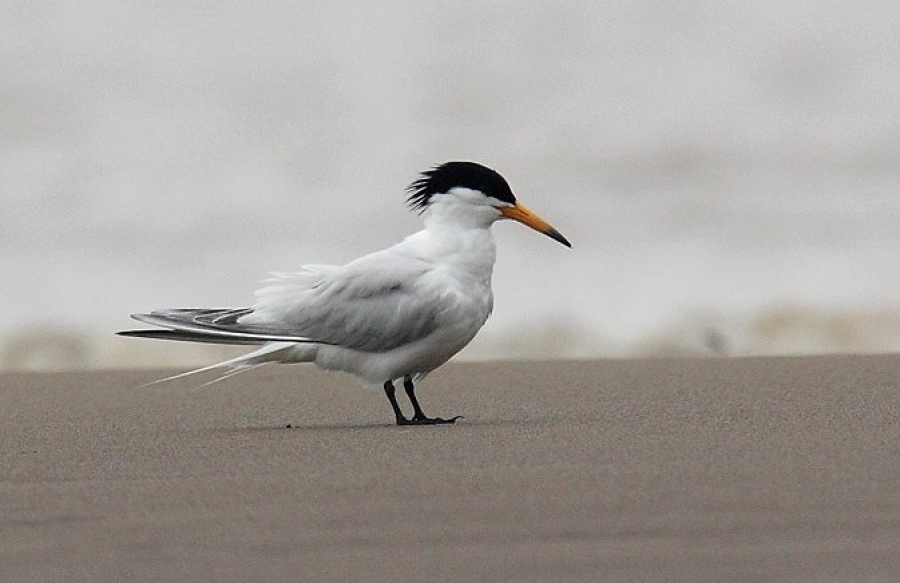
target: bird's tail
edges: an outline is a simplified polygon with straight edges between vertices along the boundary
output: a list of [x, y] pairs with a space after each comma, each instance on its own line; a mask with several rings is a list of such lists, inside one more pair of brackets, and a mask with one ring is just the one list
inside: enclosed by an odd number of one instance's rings
[[129, 330], [118, 332], [122, 336], [168, 340], [225, 344], [246, 344], [260, 346], [255, 351], [226, 361], [170, 376], [147, 384], [149, 385], [174, 380], [217, 369], [228, 369], [225, 374], [205, 384], [210, 384], [255, 368], [269, 362], [306, 362], [314, 359], [319, 342], [312, 339], [297, 335], [293, 331], [276, 326], [242, 323], [242, 318], [253, 312], [252, 308], [238, 309], [184, 309], [162, 310], [144, 314], [134, 314], [132, 318], [159, 327], [154, 329]]
[[234, 376], [257, 368], [267, 363], [283, 361], [284, 353], [297, 346], [293, 343], [287, 342], [274, 342], [265, 345], [252, 352], [238, 357], [152, 381], [140, 386], [145, 387], [191, 376], [214, 370], [221, 370], [226, 369], [225, 373], [199, 386], [207, 386]]

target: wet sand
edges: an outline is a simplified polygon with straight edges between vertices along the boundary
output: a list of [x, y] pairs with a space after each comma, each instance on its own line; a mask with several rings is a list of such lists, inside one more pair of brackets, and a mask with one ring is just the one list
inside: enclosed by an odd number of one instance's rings
[[362, 388], [353, 378], [302, 367], [270, 367], [197, 390], [204, 377], [142, 388], [135, 386], [167, 373], [155, 371], [1, 375], [0, 385], [0, 581], [135, 580], [518, 580], [834, 580], [890, 580], [900, 573], [900, 355], [702, 360], [661, 360], [454, 364], [435, 372], [418, 390], [424, 410], [431, 415], [466, 415], [456, 426], [395, 427], [384, 395]]

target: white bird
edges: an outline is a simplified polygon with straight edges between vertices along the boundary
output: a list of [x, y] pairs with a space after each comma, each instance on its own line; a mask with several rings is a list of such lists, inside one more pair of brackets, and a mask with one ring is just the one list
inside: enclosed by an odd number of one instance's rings
[[[270, 362], [285, 363], [313, 362], [322, 369], [350, 372], [369, 384], [382, 385], [399, 425], [454, 423], [459, 417], [429, 418], [423, 412], [415, 395], [415, 384], [467, 345], [486, 321], [494, 307], [491, 280], [496, 253], [490, 226], [499, 219], [516, 220], [571, 248], [570, 242], [545, 221], [518, 202], [506, 180], [497, 172], [474, 162], [449, 162], [430, 169], [408, 187], [408, 204], [424, 217], [424, 228], [393, 246], [359, 258], [341, 266], [305, 265], [296, 273], [277, 273], [255, 294], [255, 303], [245, 309], [172, 309], [132, 315], [135, 319], [162, 328], [118, 332], [125, 336], [201, 342], [262, 345], [258, 350], [237, 358], [176, 376], [183, 376], [220, 367], [232, 369], [227, 376]], [[406, 418], [396, 400], [394, 382], [400, 378], [413, 409], [412, 418]]]

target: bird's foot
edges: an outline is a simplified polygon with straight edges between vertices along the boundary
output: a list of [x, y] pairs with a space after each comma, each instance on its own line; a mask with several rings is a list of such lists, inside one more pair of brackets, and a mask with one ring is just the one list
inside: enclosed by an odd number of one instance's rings
[[397, 425], [423, 425], [446, 424], [450, 424], [454, 423], [459, 419], [464, 417], [459, 415], [449, 418], [443, 418], [439, 417], [431, 418], [424, 416], [415, 416], [411, 419], [401, 418], [397, 418]]

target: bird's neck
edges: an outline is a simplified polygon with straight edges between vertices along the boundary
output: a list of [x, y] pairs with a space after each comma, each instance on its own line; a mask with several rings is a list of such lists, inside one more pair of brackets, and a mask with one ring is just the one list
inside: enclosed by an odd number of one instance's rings
[[475, 229], [487, 229], [501, 216], [496, 209], [488, 205], [476, 205], [461, 199], [448, 195], [444, 195], [433, 200], [424, 211], [423, 217], [426, 228], [437, 228], [446, 227], [464, 230]]
[[407, 239], [413, 245], [417, 256], [452, 272], [459, 278], [489, 287], [496, 255], [496, 246], [489, 226], [464, 228], [457, 224], [426, 220], [425, 228]]

